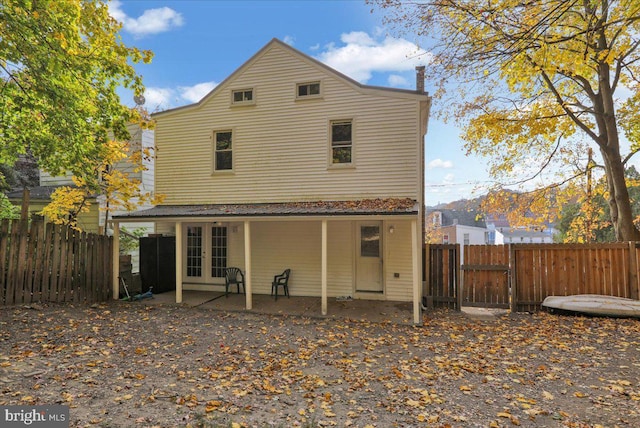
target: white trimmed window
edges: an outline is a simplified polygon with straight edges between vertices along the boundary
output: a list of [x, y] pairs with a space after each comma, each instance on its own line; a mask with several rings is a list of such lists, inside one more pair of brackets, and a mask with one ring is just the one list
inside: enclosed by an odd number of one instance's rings
[[223, 131], [215, 131], [213, 137], [215, 146], [214, 161], [214, 171], [229, 171], [233, 170], [233, 163], [232, 146], [233, 134], [231, 130], [227, 130]]
[[247, 89], [235, 90], [232, 91], [232, 105], [245, 105], [254, 104], [255, 102], [254, 96], [254, 92], [252, 88]]
[[337, 165], [352, 164], [353, 160], [352, 120], [338, 120], [336, 121], [331, 121], [331, 165]]
[[296, 97], [298, 98], [319, 97], [321, 94], [320, 89], [321, 89], [319, 80], [314, 82], [310, 82], [300, 83], [296, 85]]

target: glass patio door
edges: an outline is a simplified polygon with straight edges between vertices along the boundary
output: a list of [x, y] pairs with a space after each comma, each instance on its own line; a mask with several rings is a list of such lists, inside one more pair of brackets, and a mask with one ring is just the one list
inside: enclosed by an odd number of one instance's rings
[[197, 283], [218, 283], [224, 276], [224, 272], [227, 265], [228, 242], [227, 237], [227, 228], [214, 224], [191, 224], [185, 226], [184, 237], [185, 235], [184, 250], [184, 274], [186, 282]]

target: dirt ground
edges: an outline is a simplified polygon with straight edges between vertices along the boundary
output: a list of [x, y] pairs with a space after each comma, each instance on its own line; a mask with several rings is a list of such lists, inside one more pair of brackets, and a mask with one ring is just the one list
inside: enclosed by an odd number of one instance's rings
[[182, 306], [114, 302], [92, 307], [73, 305], [38, 305], [0, 309], [0, 405], [28, 404], [33, 405], [62, 404], [70, 406], [71, 427], [308, 427], [327, 426], [350, 427], [534, 427], [640, 427], [640, 320], [591, 318], [540, 314], [509, 314], [490, 321], [471, 320], [458, 312], [433, 312], [425, 316], [424, 326], [232, 312]]

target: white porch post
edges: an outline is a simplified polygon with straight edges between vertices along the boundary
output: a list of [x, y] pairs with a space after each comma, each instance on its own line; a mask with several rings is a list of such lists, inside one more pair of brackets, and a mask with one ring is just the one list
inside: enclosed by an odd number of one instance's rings
[[251, 229], [249, 221], [244, 221], [244, 237], [245, 259], [245, 281], [246, 303], [246, 310], [252, 310], [252, 289], [251, 266]]
[[421, 300], [420, 292], [421, 288], [420, 286], [422, 279], [419, 274], [420, 270], [419, 268], [420, 264], [418, 241], [418, 231], [417, 222], [415, 219], [411, 221], [412, 247], [412, 260], [413, 282], [413, 323], [420, 326], [422, 323], [421, 305], [420, 298]]
[[175, 277], [176, 285], [176, 303], [182, 303], [183, 281], [182, 283], [183, 273], [183, 239], [182, 222], [177, 221], [175, 224], [175, 239], [176, 237], [175, 247], [176, 279]]
[[321, 248], [322, 253], [321, 258], [321, 311], [322, 315], [327, 315], [327, 220], [322, 220], [322, 237], [321, 239], [322, 243]]
[[119, 222], [113, 222], [113, 234], [112, 257], [112, 292], [114, 301], [119, 299], [119, 273], [119, 236], [120, 232], [119, 227]]

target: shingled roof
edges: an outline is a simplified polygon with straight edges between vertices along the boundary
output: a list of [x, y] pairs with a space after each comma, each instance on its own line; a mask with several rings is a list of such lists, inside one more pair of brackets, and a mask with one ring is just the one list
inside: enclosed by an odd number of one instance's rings
[[308, 216], [325, 215], [329, 216], [344, 215], [387, 215], [418, 214], [418, 204], [416, 200], [408, 199], [369, 199], [349, 201], [286, 202], [280, 203], [238, 204], [172, 205], [160, 205], [150, 209], [114, 216], [115, 219], [127, 220], [132, 219], [144, 219], [178, 217], [244, 217], [279, 216]]

